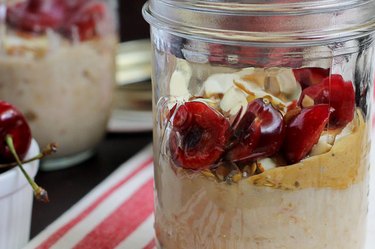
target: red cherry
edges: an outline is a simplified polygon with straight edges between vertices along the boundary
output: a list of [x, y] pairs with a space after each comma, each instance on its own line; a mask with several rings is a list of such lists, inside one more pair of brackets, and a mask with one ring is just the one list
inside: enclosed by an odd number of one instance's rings
[[273, 155], [279, 150], [282, 143], [285, 131], [285, 124], [281, 113], [272, 106], [272, 104], [267, 104], [261, 99], [256, 99], [248, 104], [247, 110], [243, 117], [235, 129], [232, 140], [234, 141], [226, 156], [228, 160], [236, 162], [243, 162], [243, 163]]
[[312, 67], [307, 67], [309, 68], [303, 68], [293, 69], [293, 72], [295, 77], [297, 81], [301, 84], [302, 88], [304, 88], [321, 83], [323, 79], [329, 76], [330, 71], [329, 67], [328, 69]]
[[19, 29], [25, 31], [39, 32], [43, 32], [49, 28], [56, 29], [60, 28], [64, 21], [65, 16], [64, 7], [62, 4], [55, 0], [29, 0], [21, 2], [9, 6], [7, 12], [7, 20], [10, 24]]
[[85, 4], [93, 0], [54, 0], [60, 3], [67, 11], [75, 11], [81, 7]]
[[287, 125], [285, 139], [284, 138], [283, 150], [285, 158], [287, 159], [289, 163], [296, 163], [303, 159], [311, 150], [318, 141], [328, 121], [330, 114], [330, 109], [329, 105], [325, 104], [322, 104], [302, 109], [301, 113], [298, 115]]
[[65, 32], [70, 35], [75, 33], [75, 32], [79, 35], [79, 39], [82, 41], [88, 40], [100, 35], [99, 25], [106, 18], [108, 10], [106, 4], [102, 2], [98, 1], [91, 1], [81, 7], [70, 19], [70, 20], [64, 28]]
[[11, 153], [5, 141], [5, 137], [8, 135], [12, 136], [15, 149], [21, 161], [25, 156], [30, 146], [32, 138], [31, 132], [28, 124], [25, 118], [20, 111], [18, 111], [15, 107], [8, 103], [0, 100], [0, 163], [7, 163], [15, 161], [14, 157]]
[[355, 107], [355, 93], [352, 82], [348, 81], [344, 81], [341, 75], [336, 74], [329, 77], [325, 78], [320, 84], [314, 85], [304, 89], [301, 95], [299, 102], [301, 104], [303, 100], [306, 95], [310, 97], [314, 100], [314, 104], [329, 104], [334, 110], [331, 115], [329, 123], [331, 128], [341, 128], [345, 127], [348, 123], [352, 121], [354, 117]]
[[169, 146], [172, 159], [176, 165], [188, 169], [198, 170], [201, 169], [208, 168], [218, 161], [223, 154], [228, 138], [229, 123], [224, 117], [224, 116], [202, 102], [186, 102], [186, 103], [178, 107], [171, 119], [171, 130], [169, 138]]

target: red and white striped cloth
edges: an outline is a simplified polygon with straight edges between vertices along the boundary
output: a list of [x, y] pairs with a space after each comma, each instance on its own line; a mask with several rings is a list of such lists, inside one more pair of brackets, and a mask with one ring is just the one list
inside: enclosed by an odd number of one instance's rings
[[150, 146], [122, 165], [105, 180], [78, 203], [69, 210], [57, 220], [38, 235], [24, 249], [68, 249], [72, 248], [77, 249], [110, 249], [114, 248], [133, 249], [151, 249], [155, 248], [153, 225], [154, 216], [153, 213], [153, 174], [152, 151]]
[[[105, 249], [155, 249], [153, 225], [153, 174], [152, 151], [150, 145], [121, 166], [97, 187], [73, 207], [31, 241], [25, 249]], [[371, 198], [369, 218], [368, 240], [366, 249], [375, 249], [375, 243], [375, 194], [375, 170], [372, 166], [372, 178], [371, 189], [374, 190], [370, 192]]]

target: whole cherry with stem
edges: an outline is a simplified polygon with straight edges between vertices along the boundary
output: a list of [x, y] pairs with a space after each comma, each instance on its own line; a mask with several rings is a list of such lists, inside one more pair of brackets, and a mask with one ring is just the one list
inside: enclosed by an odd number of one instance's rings
[[34, 180], [30, 177], [24, 169], [21, 161], [25, 156], [30, 147], [32, 137], [30, 128], [23, 114], [10, 104], [4, 101], [0, 101], [0, 163], [11, 163], [15, 161], [17, 165], [33, 189], [36, 199], [45, 202], [49, 201], [47, 192], [42, 188], [36, 184]]

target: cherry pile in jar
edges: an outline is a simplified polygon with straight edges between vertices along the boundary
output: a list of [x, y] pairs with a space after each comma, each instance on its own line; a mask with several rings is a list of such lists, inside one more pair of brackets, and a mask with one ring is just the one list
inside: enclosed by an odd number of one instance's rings
[[[315, 68], [292, 69], [292, 74], [299, 86], [300, 91], [297, 97], [281, 103], [277, 99], [286, 100], [283, 96], [274, 96], [271, 91], [260, 97], [236, 82], [237, 90], [245, 92], [247, 103], [234, 110], [225, 110], [221, 104], [226, 97], [221, 94], [192, 96], [182, 101], [176, 101], [166, 116], [168, 131], [167, 151], [174, 165], [185, 169], [216, 172], [224, 170], [228, 173], [234, 170], [249, 176], [261, 173], [265, 170], [260, 161], [266, 158], [272, 158], [278, 166], [287, 166], [297, 163], [306, 158], [312, 156], [311, 152], [323, 134], [337, 134], [353, 121], [355, 112], [355, 91], [351, 81], [346, 81], [340, 74], [331, 74], [329, 69]], [[232, 97], [231, 102], [238, 101]]]

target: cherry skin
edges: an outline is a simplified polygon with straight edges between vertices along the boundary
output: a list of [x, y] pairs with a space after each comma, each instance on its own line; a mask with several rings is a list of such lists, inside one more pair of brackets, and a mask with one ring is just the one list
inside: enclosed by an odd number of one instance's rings
[[55, 0], [58, 2], [64, 7], [66, 11], [73, 11], [73, 12], [77, 10], [85, 4], [86, 4], [93, 0]]
[[21, 161], [25, 156], [29, 148], [31, 143], [32, 137], [30, 128], [23, 114], [10, 104], [1, 100], [0, 102], [0, 150], [0, 163], [7, 163], [15, 161], [14, 157], [10, 151], [5, 141], [5, 137], [8, 135], [12, 136], [15, 149]]
[[235, 129], [232, 138], [233, 143], [231, 146], [225, 158], [231, 161], [245, 163], [258, 159], [270, 156], [276, 153], [281, 147], [285, 132], [285, 124], [281, 113], [272, 106], [272, 104], [267, 104], [261, 99], [256, 99], [248, 104], [246, 112]]
[[293, 69], [293, 72], [296, 79], [301, 85], [303, 89], [307, 87], [321, 83], [323, 79], [329, 76], [330, 70], [330, 69], [319, 68], [315, 67], [306, 67], [308, 68], [303, 68]]
[[23, 31], [40, 32], [44, 32], [49, 28], [56, 29], [60, 28], [64, 22], [65, 16], [64, 6], [59, 1], [55, 0], [28, 0], [26, 1], [20, 2], [9, 6], [7, 13], [7, 21], [14, 27]]
[[301, 104], [303, 100], [306, 95], [313, 99], [315, 104], [329, 104], [334, 110], [331, 115], [329, 123], [329, 128], [344, 128], [347, 124], [353, 120], [355, 111], [355, 93], [352, 82], [348, 81], [344, 81], [341, 75], [336, 74], [329, 77], [325, 78], [320, 84], [314, 85], [304, 89], [301, 95], [299, 103]]
[[171, 115], [171, 131], [169, 137], [169, 146], [171, 157], [175, 164], [186, 169], [191, 169], [196, 170], [208, 168], [216, 163], [221, 158], [228, 140], [229, 135], [229, 123], [222, 114], [203, 103], [196, 101], [187, 102], [175, 109], [175, 113]]
[[85, 4], [77, 11], [72, 15], [64, 28], [64, 32], [70, 35], [74, 34], [74, 32], [77, 32], [80, 40], [83, 41], [88, 40], [101, 35], [97, 25], [104, 20], [108, 14], [108, 11], [105, 3], [98, 1], [90, 1]]
[[313, 147], [319, 140], [320, 136], [328, 122], [330, 114], [330, 109], [329, 105], [325, 104], [320, 104], [314, 106], [302, 109], [301, 113], [296, 116], [287, 126], [286, 133], [282, 149], [285, 157], [289, 163], [293, 164], [298, 162], [304, 158], [310, 152]]

